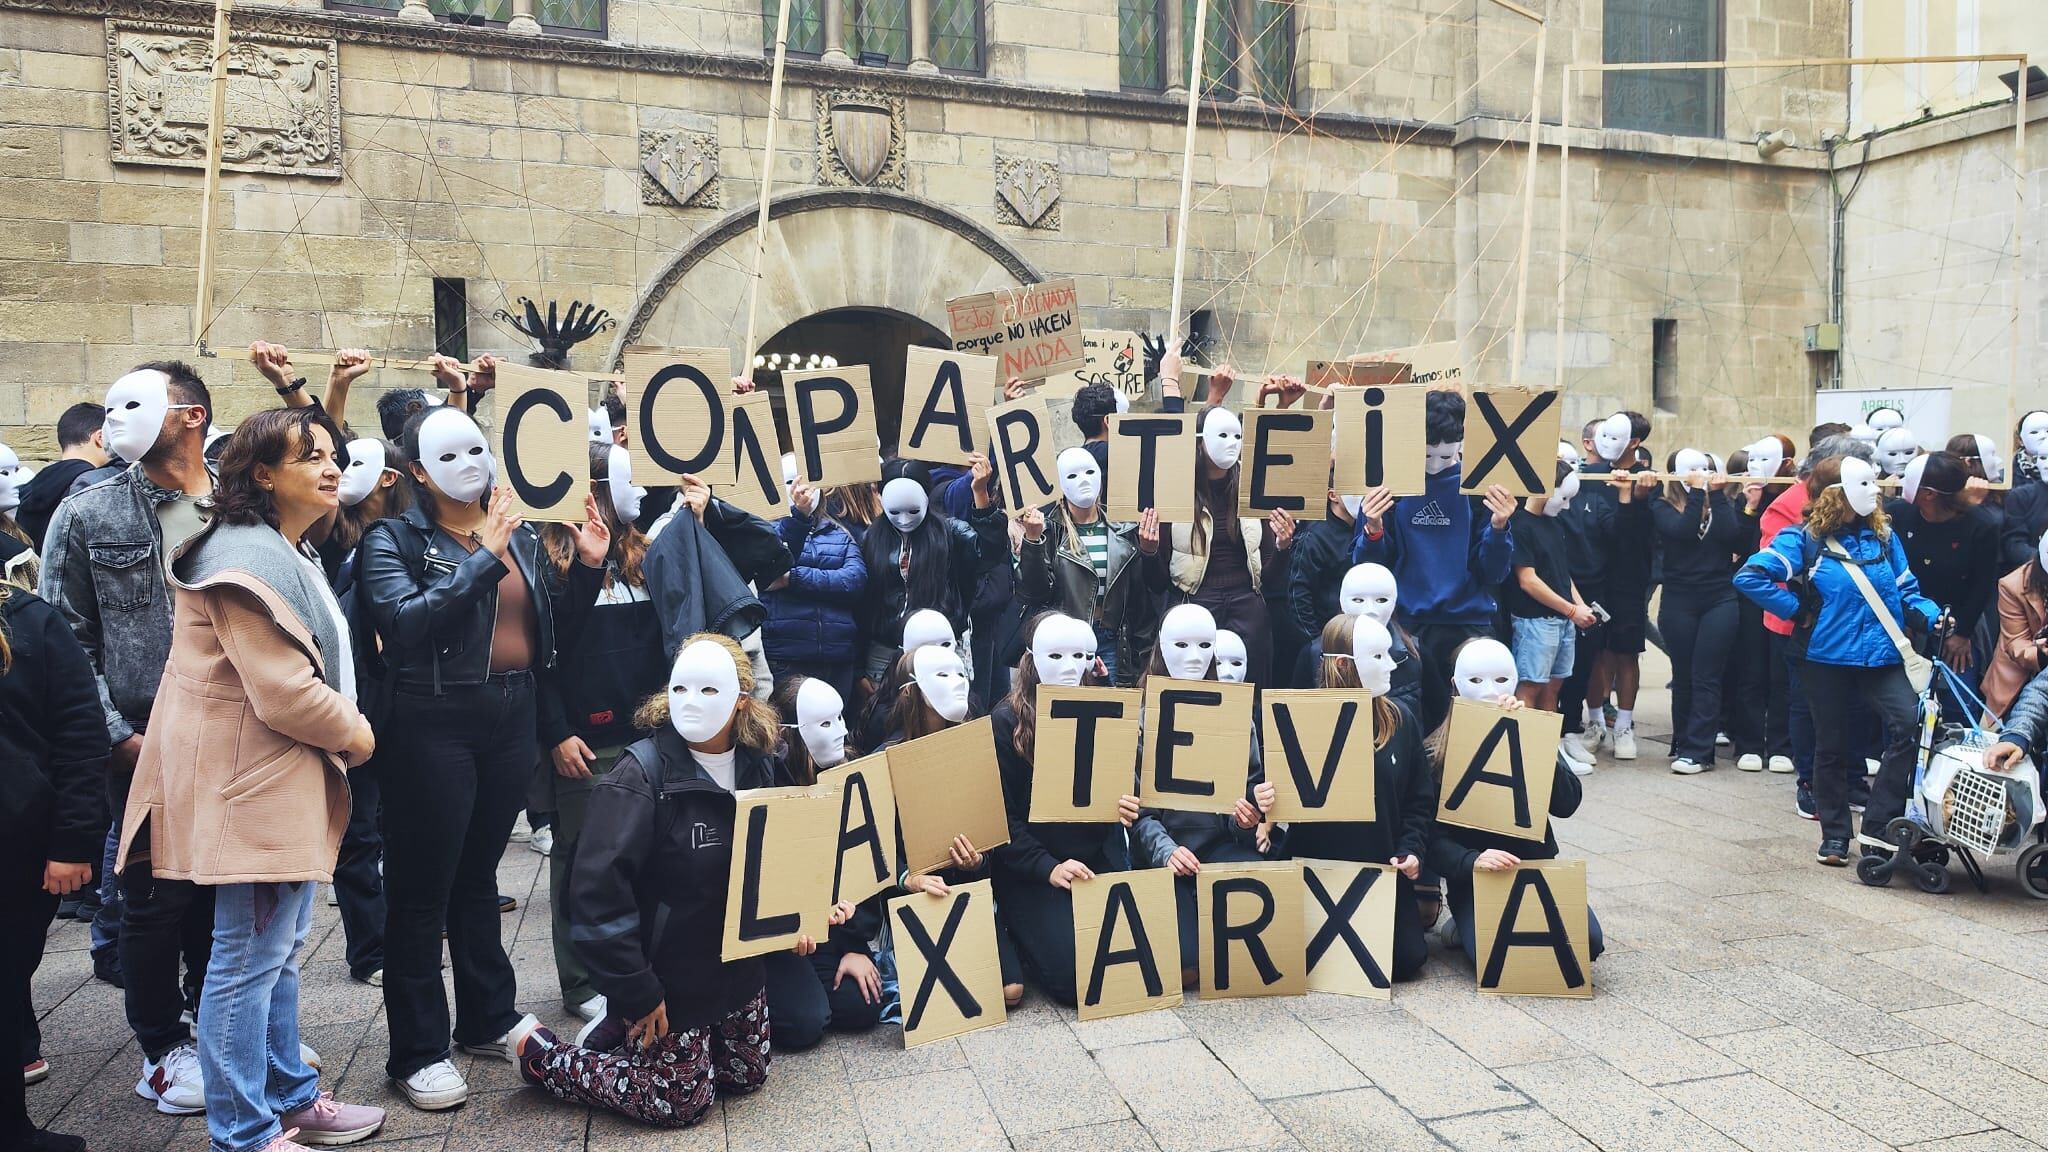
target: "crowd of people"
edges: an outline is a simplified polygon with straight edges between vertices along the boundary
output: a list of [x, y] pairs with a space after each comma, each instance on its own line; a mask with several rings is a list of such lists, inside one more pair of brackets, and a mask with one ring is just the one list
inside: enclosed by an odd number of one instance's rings
[[[371, 359], [340, 352], [317, 398], [278, 345], [250, 353], [282, 401], [220, 434], [206, 383], [183, 362], [144, 363], [56, 422], [62, 458], [34, 473], [0, 454], [0, 802], [10, 923], [4, 1008], [30, 1084], [46, 1074], [29, 986], [53, 915], [91, 920], [94, 975], [119, 987], [141, 1058], [135, 1093], [166, 1114], [203, 1114], [216, 1152], [347, 1144], [377, 1133], [384, 1111], [321, 1092], [318, 1055], [299, 1041], [299, 970], [319, 883], [332, 883], [352, 977], [384, 997], [389, 1081], [418, 1110], [455, 1108], [469, 1093], [454, 1050], [505, 1057], [540, 1091], [664, 1126], [695, 1123], [719, 1096], [761, 1089], [771, 1053], [894, 1020], [900, 1013], [884, 898], [992, 878], [1005, 998], [1076, 999], [1071, 885], [1108, 871], [1166, 867], [1178, 880], [1184, 979], [1196, 979], [1194, 878], [1205, 865], [1293, 857], [1387, 864], [1398, 877], [1393, 979], [1412, 979], [1437, 948], [1474, 955], [1473, 875], [1558, 855], [1553, 822], [1536, 843], [1435, 821], [1447, 720], [1456, 699], [1563, 713], [1550, 815], [1572, 816], [1597, 760], [1641, 757], [1634, 716], [1648, 644], [1671, 655], [1672, 770], [1795, 773], [1798, 815], [1821, 823], [1821, 864], [1884, 851], [1911, 777], [1924, 647], [1986, 695], [1989, 726], [2012, 714], [1996, 762], [2032, 754], [2047, 735], [2048, 411], [2020, 422], [2010, 492], [1995, 444], [1967, 435], [1923, 453], [1895, 412], [1756, 442], [1724, 460], [1690, 446], [1653, 456], [1649, 420], [1617, 412], [1561, 444], [1549, 495], [1462, 491], [1465, 401], [1456, 389], [1428, 394], [1423, 492], [1329, 490], [1323, 519], [1239, 515], [1242, 426], [1219, 368], [1201, 407], [1193, 520], [1107, 517], [1109, 387], [1082, 388], [1071, 407], [1083, 444], [1058, 454], [1058, 499], [1007, 510], [986, 458], [961, 467], [887, 458], [879, 481], [815, 490], [790, 475], [788, 515], [771, 523], [733, 507], [697, 477], [634, 477], [618, 397], [592, 413], [588, 499], [578, 524], [523, 523], [472, 411], [496, 367], [435, 358], [436, 388], [385, 391], [367, 428], [348, 424], [349, 394]], [[1157, 810], [1126, 794], [1114, 822], [1031, 821], [1038, 685], [1138, 686], [1151, 677], [1358, 690], [1373, 698], [1374, 820], [1276, 824], [1255, 738], [1243, 795], [1225, 815]], [[812, 783], [819, 772], [988, 715], [1009, 819], [1008, 844], [954, 843], [947, 865], [831, 913], [829, 931], [784, 953], [729, 963], [720, 956], [736, 790]], [[554, 957], [562, 1008], [586, 1022], [571, 1038], [518, 1011], [495, 874], [522, 812], [548, 862]], [[10, 1079], [0, 1119], [32, 1149], [77, 1149], [83, 1141], [30, 1126], [21, 1089]], [[1178, 353], [1153, 365], [1166, 408], [1185, 411]], [[1300, 383], [1275, 375], [1255, 402], [1302, 403]]]

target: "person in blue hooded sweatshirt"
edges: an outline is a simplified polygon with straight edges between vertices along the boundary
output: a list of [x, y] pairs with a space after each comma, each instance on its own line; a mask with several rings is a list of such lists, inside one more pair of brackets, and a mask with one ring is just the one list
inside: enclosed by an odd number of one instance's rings
[[1398, 617], [1415, 638], [1422, 663], [1422, 728], [1432, 732], [1448, 715], [1451, 672], [1456, 649], [1469, 638], [1492, 636], [1496, 627], [1495, 588], [1510, 576], [1514, 542], [1508, 524], [1519, 502], [1501, 485], [1490, 485], [1483, 498], [1462, 494], [1461, 446], [1464, 432], [1465, 401], [1457, 391], [1431, 391], [1426, 400], [1425, 494], [1397, 499], [1383, 515], [1371, 513], [1386, 502], [1368, 493], [1353, 542], [1352, 563], [1378, 562], [1393, 571], [1401, 594]]

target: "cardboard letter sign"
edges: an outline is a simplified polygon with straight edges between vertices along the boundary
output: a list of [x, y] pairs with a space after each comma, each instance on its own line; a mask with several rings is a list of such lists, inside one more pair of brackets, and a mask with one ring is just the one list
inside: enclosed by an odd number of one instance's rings
[[1589, 998], [1593, 995], [1585, 860], [1525, 861], [1512, 870], [1473, 872], [1474, 918], [1478, 984], [1482, 993]]
[[1438, 821], [1540, 843], [1545, 839], [1550, 798], [1554, 784], [1562, 718], [1558, 713], [1534, 709], [1505, 711], [1494, 705], [1461, 699], [1453, 701], [1441, 775]]
[[1304, 926], [1302, 865], [1297, 862], [1263, 862], [1204, 866], [1196, 877], [1201, 985], [1203, 999], [1303, 994], [1307, 991]]
[[583, 523], [589, 489], [590, 453], [586, 404], [588, 384], [578, 375], [504, 363], [498, 374], [494, 456], [500, 463], [502, 482], [513, 490], [513, 513], [533, 521]]
[[1500, 484], [1517, 497], [1548, 495], [1555, 483], [1556, 454], [1561, 422], [1560, 392], [1555, 388], [1473, 387], [1469, 394], [1463, 448], [1462, 493], [1483, 493], [1491, 484]]
[[996, 362], [993, 357], [961, 354], [912, 345], [907, 350], [897, 456], [907, 459], [965, 465], [974, 451], [986, 451], [988, 442], [982, 415], [995, 404], [997, 395]]
[[907, 867], [915, 874], [926, 874], [948, 864], [953, 837], [965, 835], [974, 848], [983, 852], [1009, 841], [1008, 824], [990, 720], [984, 717], [888, 748], [887, 760], [898, 813], [899, 832]]
[[1109, 460], [1106, 514], [1116, 521], [1136, 521], [1147, 507], [1157, 510], [1161, 524], [1194, 522], [1197, 438], [1194, 413], [1165, 415], [1113, 415], [1106, 418]]
[[1453, 340], [1353, 356], [1349, 358], [1354, 364], [1404, 364], [1408, 370], [1404, 377], [1398, 374], [1384, 379], [1390, 383], [1410, 382], [1436, 390], [1460, 391], [1464, 381], [1464, 365], [1458, 342]]
[[1091, 1020], [1171, 1007], [1182, 1003], [1179, 932], [1174, 878], [1166, 868], [1098, 874], [1094, 879], [1077, 881], [1072, 885], [1077, 1004], [1080, 1020]]
[[895, 885], [895, 870], [899, 847], [896, 808], [886, 753], [877, 753], [818, 774], [818, 785], [838, 790], [840, 798], [836, 853], [831, 902], [848, 901], [856, 903]]
[[1308, 990], [1390, 1000], [1396, 885], [1392, 866], [1338, 861], [1303, 860], [1307, 982]]
[[1182, 680], [1153, 675], [1146, 684], [1140, 795], [1144, 805], [1161, 809], [1229, 813], [1244, 795], [1249, 778], [1249, 755], [1255, 687], [1251, 684]]
[[986, 409], [990, 458], [1008, 510], [1014, 515], [1030, 507], [1045, 505], [1060, 496], [1052, 422], [1045, 401], [1036, 395]]
[[1037, 380], [1086, 366], [1078, 314], [1078, 294], [1072, 277], [1009, 289], [1003, 289], [947, 301], [949, 327], [955, 350], [998, 357], [997, 379]]
[[1037, 725], [1029, 818], [1034, 823], [1086, 822], [1100, 823], [1118, 820], [1117, 803], [1124, 794], [1133, 794], [1138, 741], [1140, 694], [1137, 690], [1096, 687], [1066, 687], [1041, 683], [1036, 690]]
[[730, 444], [733, 473], [729, 483], [722, 479], [712, 485], [715, 494], [735, 506], [771, 522], [787, 517], [789, 498], [783, 480], [770, 395], [757, 391], [743, 395], [724, 397], [730, 415]]
[[726, 349], [629, 349], [624, 356], [624, 380], [620, 388], [628, 417], [628, 449], [635, 482], [650, 487], [667, 482], [665, 478], [689, 474], [716, 481], [712, 465], [722, 457], [726, 431], [725, 399], [730, 389], [731, 355]]
[[826, 938], [831, 907], [831, 883], [840, 805], [835, 789], [816, 787], [743, 790], [737, 794], [733, 828], [733, 859], [729, 873], [722, 957], [727, 961], [789, 949], [802, 933], [820, 941]]
[[1423, 494], [1425, 485], [1426, 387], [1402, 386], [1346, 389], [1336, 394], [1334, 458], [1337, 490], [1344, 495], [1362, 495], [1371, 488], [1385, 486], [1395, 496]]
[[1361, 690], [1267, 690], [1261, 696], [1263, 760], [1267, 780], [1275, 786], [1276, 799], [1268, 818], [1277, 822], [1343, 821], [1368, 822], [1376, 820], [1373, 711], [1371, 694]]
[[1081, 387], [1098, 383], [1107, 384], [1134, 403], [1145, 396], [1145, 362], [1143, 345], [1138, 334], [1130, 331], [1084, 330], [1082, 343], [1087, 364], [1067, 378], [1049, 378], [1041, 390], [1048, 394], [1069, 395]]
[[903, 1013], [904, 1045], [908, 1048], [1005, 1023], [1007, 1017], [996, 941], [992, 887], [988, 879], [952, 886], [945, 898], [919, 893], [889, 900], [889, 917], [894, 938]]
[[826, 488], [881, 479], [873, 399], [866, 365], [782, 373], [800, 479], [814, 488]]
[[1248, 409], [1242, 414], [1244, 435], [1243, 460], [1245, 465], [1240, 478], [1240, 516], [1262, 518], [1275, 509], [1286, 511], [1298, 521], [1327, 519], [1331, 434], [1331, 412], [1318, 409]]

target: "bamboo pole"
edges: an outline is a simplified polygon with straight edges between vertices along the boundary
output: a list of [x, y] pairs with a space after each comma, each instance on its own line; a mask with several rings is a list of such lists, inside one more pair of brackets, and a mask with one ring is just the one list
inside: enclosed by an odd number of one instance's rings
[[212, 291], [214, 219], [219, 190], [228, 67], [228, 55], [233, 0], [217, 0], [212, 45], [212, 65], [206, 147], [206, 162], [200, 210], [197, 281], [192, 329], [195, 350], [202, 355], [209, 355], [205, 342], [211, 321], [209, 315]]
[[1169, 315], [1169, 328], [1176, 352], [1185, 338], [1182, 311], [1188, 219], [1191, 205], [1192, 151], [1197, 128], [1198, 106], [1205, 79], [1202, 68], [1204, 59], [1208, 0], [1196, 0], [1186, 113], [1182, 171], [1175, 240], [1175, 256]]
[[[2013, 280], [2014, 299], [2010, 330], [2010, 354], [2008, 392], [2008, 435], [2015, 435], [2018, 427], [2018, 396], [2021, 365], [2021, 331], [2020, 316], [2025, 285], [2024, 260], [2024, 225], [2027, 215], [2027, 174], [2025, 152], [2025, 138], [2028, 109], [2028, 57], [2022, 53], [2016, 65], [2014, 104], [2015, 112], [2013, 167], [2016, 193], [2014, 227]], [[2008, 468], [2017, 469], [2016, 459]]]
[[[1540, 114], [1547, 39], [1547, 24], [1539, 23], [1536, 44], [1536, 54], [1530, 110], [1528, 150], [1525, 163], [1523, 220], [1517, 264], [1517, 288], [1515, 318], [1511, 346], [1510, 384], [1520, 385], [1525, 348], [1527, 303], [1540, 137]], [[1567, 207], [1561, 201], [1560, 210]]]
[[790, 0], [780, 0], [771, 87], [764, 160], [760, 176], [760, 187], [756, 228], [756, 248], [749, 300], [745, 341], [742, 351], [744, 362], [740, 372], [751, 379], [752, 363], [756, 347], [758, 303], [765, 252], [773, 173], [777, 147], [777, 132], [787, 47]]
[[1569, 187], [1571, 110], [1576, 91], [1576, 70], [1568, 66], [1563, 75], [1561, 102], [1560, 168], [1558, 186], [1559, 220], [1558, 227], [1554, 346], [1553, 350], [1554, 372], [1553, 386], [1562, 389], [1565, 383], [1565, 317], [1566, 283], [1569, 272], [1568, 240], [1570, 227], [1570, 212]]

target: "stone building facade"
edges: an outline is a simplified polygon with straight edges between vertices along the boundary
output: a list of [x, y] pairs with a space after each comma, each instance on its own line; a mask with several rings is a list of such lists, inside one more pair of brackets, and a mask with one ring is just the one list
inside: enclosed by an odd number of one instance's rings
[[[448, 21], [443, 5], [237, 4], [213, 297], [197, 332], [194, 309], [210, 5], [189, 0], [0, 0], [0, 334], [0, 438], [43, 456], [55, 415], [143, 358], [189, 353], [198, 338], [220, 355], [200, 361], [228, 421], [272, 398], [236, 350], [259, 337], [306, 349], [526, 351], [531, 345], [495, 314], [521, 299], [595, 302], [620, 323], [576, 352], [575, 367], [601, 372], [627, 343], [802, 352], [808, 341], [901, 342], [941, 331], [946, 298], [1040, 277], [1076, 276], [1089, 325], [1158, 331], [1167, 321], [1181, 160], [1187, 0], [795, 0], [791, 55], [780, 115], [756, 348], [743, 348], [767, 118], [774, 0], [502, 1], [474, 22]], [[1208, 0], [1223, 27], [1194, 155], [1186, 295], [1216, 360], [1274, 372], [1353, 352], [1456, 338], [1479, 379], [1509, 379], [1536, 28], [1491, 0]], [[1627, 35], [1655, 7], [1638, 0], [1551, 0], [1522, 378], [1547, 383], [1562, 359], [1570, 420], [1636, 407], [1721, 450], [1767, 429], [1803, 430], [1833, 361], [1803, 351], [1801, 328], [1829, 318], [1832, 191], [1819, 131], [1849, 119], [1847, 69], [1739, 70], [1628, 89], [1581, 73], [1572, 103], [1569, 274], [1558, 290], [1557, 120], [1564, 62], [1703, 46], [1731, 61], [1844, 55], [1852, 0], [1697, 0], [1701, 38], [1645, 47]], [[2010, 140], [2011, 111], [1987, 111], [1938, 146], [1975, 158]], [[1908, 176], [1865, 192], [1872, 222], [1928, 214]], [[1753, 137], [1786, 127], [1802, 147], [1761, 159]], [[2038, 282], [2025, 338], [2040, 350]], [[1849, 298], [1884, 299], [1877, 279]], [[870, 348], [886, 391], [886, 353]]]

